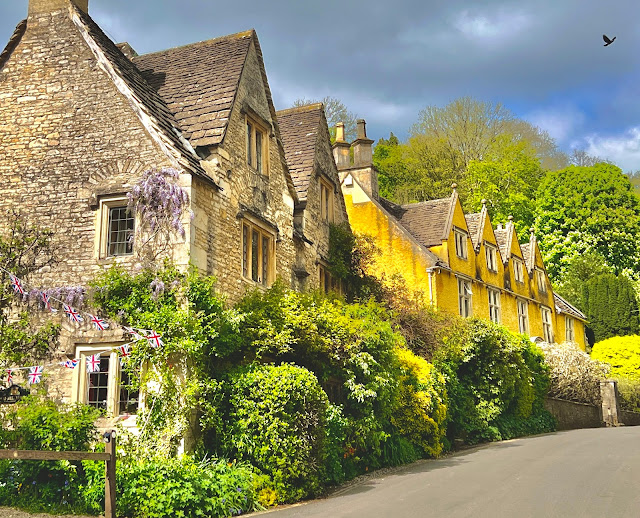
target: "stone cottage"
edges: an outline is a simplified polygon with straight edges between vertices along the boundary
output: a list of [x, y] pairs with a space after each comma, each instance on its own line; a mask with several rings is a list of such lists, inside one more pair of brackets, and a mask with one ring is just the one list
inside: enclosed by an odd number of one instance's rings
[[[250, 31], [141, 56], [127, 44], [115, 45], [89, 16], [88, 0], [29, 0], [28, 18], [19, 24], [0, 58], [0, 210], [19, 208], [31, 223], [55, 230], [55, 244], [61, 252], [59, 263], [29, 278], [38, 287], [86, 284], [99, 270], [117, 264], [131, 269], [140, 261], [139, 244], [130, 240], [139, 222], [127, 210], [127, 193], [148, 169], [170, 167], [179, 171], [178, 184], [188, 193], [193, 217], [183, 216], [184, 238], [175, 236], [159, 258], [170, 257], [178, 266], [196, 265], [202, 272], [217, 276], [219, 289], [233, 302], [249, 288], [266, 288], [278, 277], [293, 287], [318, 286], [328, 247], [328, 223], [347, 219], [338, 189], [337, 172], [332, 164], [326, 123], [320, 107], [281, 114], [288, 123], [287, 150], [295, 166], [295, 183], [288, 169], [283, 142], [256, 32]], [[48, 371], [56, 379], [61, 401], [85, 402], [105, 409], [108, 416], [117, 416], [130, 409], [132, 396], [125, 391], [116, 352], [102, 355], [99, 372], [87, 374], [86, 369]], [[115, 348], [126, 341], [121, 329], [95, 334], [87, 323], [78, 328], [62, 318], [62, 355], [83, 361], [97, 351]]]

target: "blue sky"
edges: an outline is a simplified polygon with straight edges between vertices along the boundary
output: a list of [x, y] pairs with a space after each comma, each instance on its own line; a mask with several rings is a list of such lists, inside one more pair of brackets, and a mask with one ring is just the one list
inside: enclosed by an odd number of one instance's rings
[[[628, 0], [611, 2], [586, 0], [486, 1], [425, 0], [367, 1], [236, 0], [232, 2], [199, 0], [90, 0], [88, 11], [114, 41], [128, 41], [141, 54], [255, 28], [263, 50], [269, 80], [277, 110], [287, 108], [298, 98], [316, 99], [329, 95], [341, 99], [349, 109], [367, 120], [368, 135], [376, 140], [393, 132], [403, 139], [426, 105], [443, 106], [457, 97], [469, 95], [483, 101], [500, 102], [519, 116], [548, 131], [565, 152], [577, 147], [616, 163], [626, 171], [640, 170], [640, 103], [638, 96], [640, 81], [640, 2]], [[28, 0], [4, 0], [0, 5], [0, 48], [9, 38], [16, 24], [26, 16]], [[613, 45], [604, 48], [601, 34], [618, 37]]]

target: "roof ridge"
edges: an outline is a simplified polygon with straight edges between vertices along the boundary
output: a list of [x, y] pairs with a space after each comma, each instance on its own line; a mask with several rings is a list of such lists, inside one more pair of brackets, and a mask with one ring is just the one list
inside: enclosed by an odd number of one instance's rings
[[288, 115], [294, 113], [302, 113], [306, 112], [323, 110], [323, 103], [319, 102], [320, 103], [316, 103], [308, 104], [300, 106], [296, 106], [281, 110], [279, 110], [275, 113], [278, 115]]
[[27, 19], [24, 19], [17, 25], [4, 49], [0, 54], [0, 69], [2, 68], [8, 59], [15, 49], [19, 44], [26, 30], [27, 24]]
[[420, 202], [416, 202], [399, 205], [400, 207], [405, 208], [409, 208], [427, 204], [441, 201], [445, 201], [450, 202], [451, 198], [452, 197], [448, 197], [444, 198], [440, 198], [427, 200], [424, 200]]
[[255, 33], [254, 29], [247, 30], [232, 34], [209, 39], [182, 45], [180, 45], [157, 51], [141, 54], [137, 57], [147, 57], [168, 52], [170, 51], [179, 50], [191, 47], [204, 46], [211, 43], [229, 40], [240, 39], [247, 37], [252, 37]]

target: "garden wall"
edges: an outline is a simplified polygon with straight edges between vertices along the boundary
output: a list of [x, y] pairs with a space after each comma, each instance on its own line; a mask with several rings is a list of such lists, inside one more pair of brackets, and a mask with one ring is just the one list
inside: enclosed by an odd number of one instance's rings
[[549, 411], [557, 420], [557, 430], [568, 430], [572, 429], [600, 427], [604, 425], [601, 415], [601, 408], [597, 406], [581, 403], [553, 398], [545, 398], [545, 409]]

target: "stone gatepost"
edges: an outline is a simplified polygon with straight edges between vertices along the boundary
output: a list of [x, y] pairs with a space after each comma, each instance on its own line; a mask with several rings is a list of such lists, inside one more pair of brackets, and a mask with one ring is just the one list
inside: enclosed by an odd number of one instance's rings
[[613, 426], [618, 426], [621, 424], [618, 420], [618, 396], [617, 381], [613, 380], [600, 381], [600, 386], [602, 401], [602, 419], [606, 427]]

